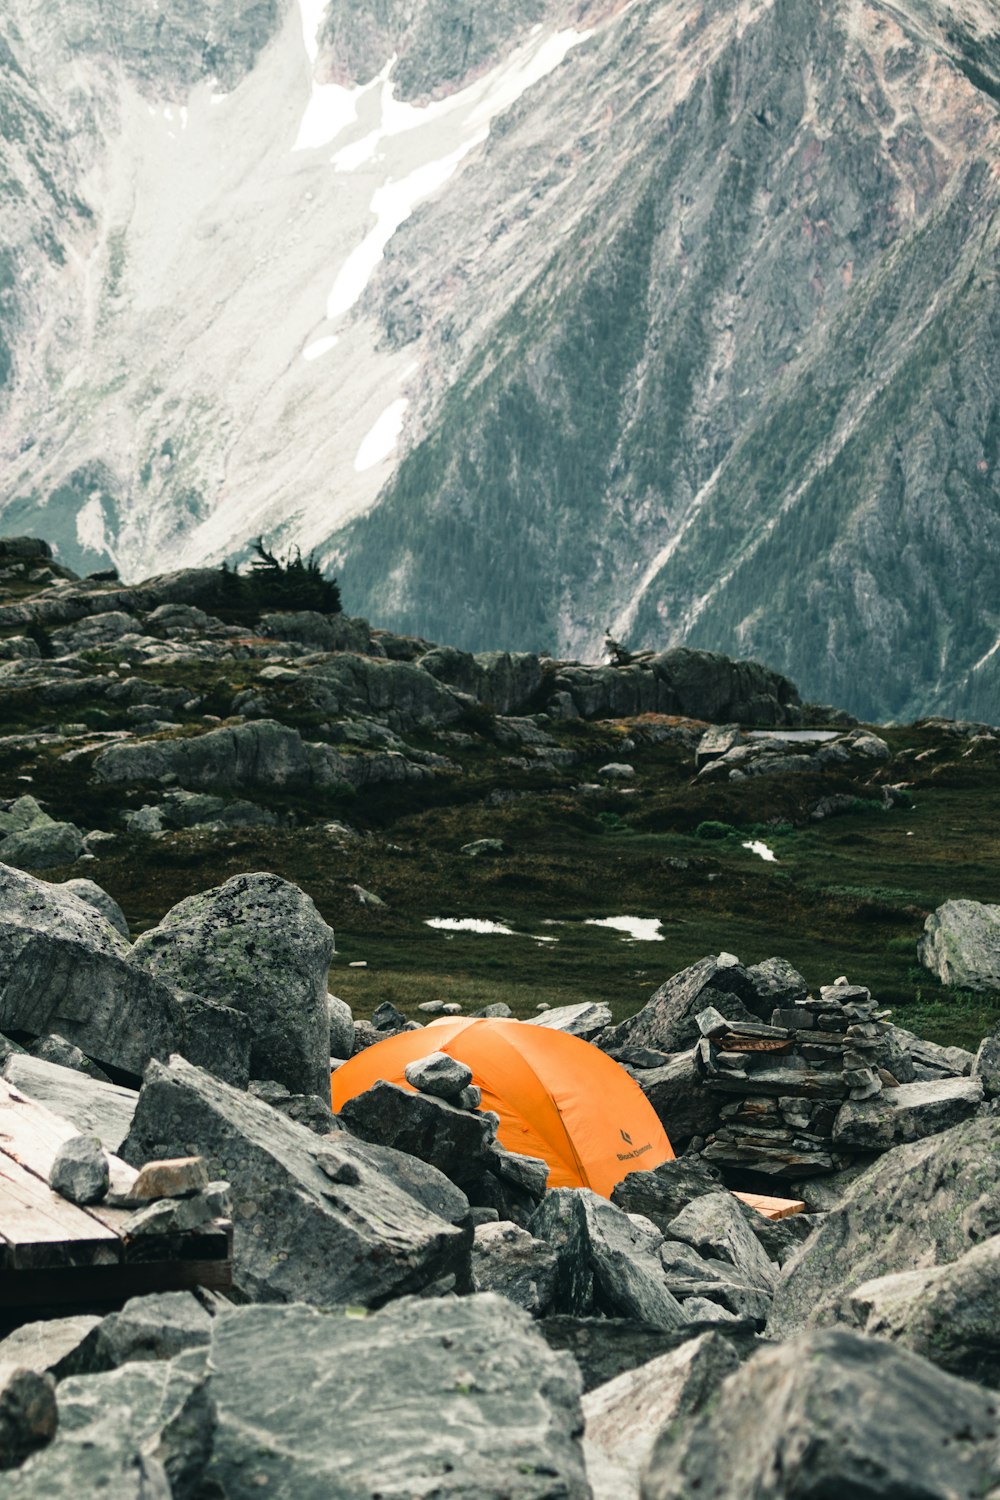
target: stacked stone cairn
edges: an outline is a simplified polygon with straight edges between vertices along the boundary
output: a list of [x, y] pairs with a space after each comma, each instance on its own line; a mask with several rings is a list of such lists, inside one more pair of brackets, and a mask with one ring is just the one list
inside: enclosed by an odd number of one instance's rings
[[821, 988], [819, 999], [809, 997], [772, 1012], [771, 1024], [728, 1022], [714, 1006], [698, 1014], [698, 1062], [706, 1088], [731, 1099], [720, 1108], [720, 1125], [704, 1147], [703, 1156], [714, 1163], [794, 1179], [837, 1171], [852, 1159], [833, 1149], [834, 1124], [843, 1101], [870, 1099], [900, 1082], [886, 1065], [894, 1060], [886, 1011], [879, 1011], [868, 989], [840, 979]]

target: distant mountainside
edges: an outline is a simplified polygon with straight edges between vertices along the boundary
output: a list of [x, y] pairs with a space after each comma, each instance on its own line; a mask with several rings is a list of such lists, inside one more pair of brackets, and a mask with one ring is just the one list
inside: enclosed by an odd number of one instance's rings
[[873, 719], [936, 712], [1000, 721], [1000, 304], [997, 287], [1000, 132], [1000, 18], [989, 0], [708, 0], [696, 8], [676, 0], [517, 0], [501, 7], [440, 1], [176, 0], [156, 11], [135, 0], [98, 12], [80, 0], [11, 0], [0, 19], [0, 429], [2, 530], [49, 535], [77, 571], [113, 562], [125, 576], [246, 556], [253, 537], [310, 550], [339, 571], [346, 604], [396, 628], [478, 649], [508, 647], [596, 657], [606, 629], [630, 645], [701, 647], [764, 660], [796, 679], [805, 694]]

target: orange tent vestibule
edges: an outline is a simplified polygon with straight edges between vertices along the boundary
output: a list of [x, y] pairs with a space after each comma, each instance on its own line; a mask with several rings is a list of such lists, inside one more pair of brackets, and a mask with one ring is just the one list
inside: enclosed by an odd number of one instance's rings
[[368, 1048], [341, 1066], [331, 1077], [333, 1111], [380, 1080], [410, 1088], [403, 1075], [406, 1065], [436, 1050], [450, 1054], [472, 1069], [474, 1082], [482, 1091], [482, 1107], [499, 1115], [498, 1141], [507, 1151], [540, 1158], [549, 1163], [549, 1187], [588, 1187], [606, 1197], [630, 1171], [651, 1169], [674, 1155], [665, 1130], [638, 1085], [620, 1065], [587, 1041], [553, 1029], [515, 1020], [452, 1018], [438, 1020], [417, 1031], [402, 1032]]

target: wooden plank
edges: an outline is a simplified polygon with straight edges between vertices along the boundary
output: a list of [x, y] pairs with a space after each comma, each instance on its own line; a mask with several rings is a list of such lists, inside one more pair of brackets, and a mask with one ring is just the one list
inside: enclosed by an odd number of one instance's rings
[[739, 1191], [733, 1195], [768, 1219], [777, 1220], [805, 1212], [805, 1201]]
[[5, 1248], [6, 1269], [10, 1271], [32, 1267], [75, 1266], [98, 1264], [117, 1264], [121, 1258], [121, 1244], [116, 1233], [73, 1204], [53, 1192], [38, 1178], [17, 1162], [0, 1152], [0, 1232]]
[[127, 1298], [145, 1293], [192, 1289], [198, 1286], [225, 1292], [232, 1287], [232, 1268], [229, 1259], [192, 1260], [108, 1266], [82, 1266], [69, 1270], [47, 1269], [25, 1269], [12, 1276], [0, 1276], [0, 1308], [35, 1308], [53, 1305], [106, 1303], [119, 1305]]
[[[4, 1079], [0, 1078], [0, 1151], [46, 1183], [56, 1152], [62, 1144], [80, 1133], [73, 1124], [24, 1094]], [[111, 1153], [107, 1153], [109, 1162], [112, 1192], [126, 1192], [138, 1175], [137, 1170]], [[133, 1210], [111, 1208], [101, 1204], [88, 1206], [83, 1211], [108, 1228], [118, 1232]]]

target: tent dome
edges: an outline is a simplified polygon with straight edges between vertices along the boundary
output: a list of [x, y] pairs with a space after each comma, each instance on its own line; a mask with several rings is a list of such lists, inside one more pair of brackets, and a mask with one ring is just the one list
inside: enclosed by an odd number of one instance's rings
[[474, 1082], [482, 1091], [482, 1107], [499, 1115], [498, 1143], [511, 1152], [542, 1158], [550, 1165], [549, 1186], [588, 1187], [606, 1197], [630, 1171], [651, 1169], [674, 1154], [660, 1120], [637, 1084], [621, 1066], [590, 1043], [557, 1030], [506, 1019], [449, 1018], [437, 1020], [420, 1030], [403, 1032], [371, 1046], [345, 1063], [331, 1077], [333, 1111], [382, 1080], [408, 1088], [404, 1075], [406, 1065], [436, 1050], [450, 1054], [472, 1069]]

